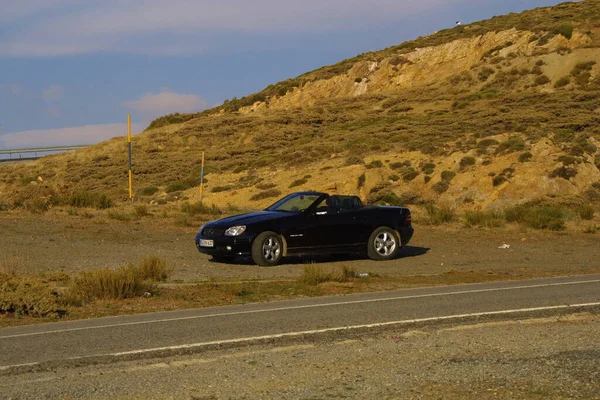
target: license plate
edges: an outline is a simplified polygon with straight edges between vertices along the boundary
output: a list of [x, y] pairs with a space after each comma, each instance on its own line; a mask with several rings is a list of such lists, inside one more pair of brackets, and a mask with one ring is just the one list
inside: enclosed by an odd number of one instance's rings
[[201, 239], [200, 242], [200, 246], [203, 247], [214, 247], [214, 242], [213, 240], [209, 240]]

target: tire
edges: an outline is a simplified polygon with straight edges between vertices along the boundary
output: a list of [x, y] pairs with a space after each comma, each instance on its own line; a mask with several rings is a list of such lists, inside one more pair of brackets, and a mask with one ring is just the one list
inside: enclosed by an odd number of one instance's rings
[[215, 261], [221, 263], [231, 263], [235, 258], [235, 256], [221, 255], [213, 255], [212, 258]]
[[379, 227], [373, 231], [369, 239], [367, 252], [369, 257], [374, 260], [390, 260], [395, 258], [400, 248], [400, 240], [397, 233], [392, 229], [385, 227]]
[[274, 232], [266, 231], [258, 235], [255, 239], [252, 245], [252, 258], [255, 263], [260, 266], [274, 266], [278, 264], [282, 257], [283, 253], [283, 244], [280, 236]]

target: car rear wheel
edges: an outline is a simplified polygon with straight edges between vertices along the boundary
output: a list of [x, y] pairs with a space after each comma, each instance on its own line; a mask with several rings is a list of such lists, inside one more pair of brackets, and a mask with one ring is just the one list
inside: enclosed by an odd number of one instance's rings
[[389, 260], [395, 258], [400, 247], [400, 239], [395, 231], [386, 227], [379, 227], [370, 236], [368, 244], [368, 255], [371, 259], [378, 260]]
[[266, 231], [257, 236], [252, 245], [252, 258], [255, 263], [260, 266], [274, 266], [278, 264], [282, 257], [283, 253], [283, 245], [280, 236], [274, 232]]

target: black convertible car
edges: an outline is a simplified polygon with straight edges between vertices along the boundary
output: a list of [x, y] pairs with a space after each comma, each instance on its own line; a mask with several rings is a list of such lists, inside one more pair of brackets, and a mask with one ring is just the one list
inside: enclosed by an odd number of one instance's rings
[[336, 254], [366, 252], [370, 258], [377, 260], [388, 260], [394, 258], [400, 248], [408, 243], [413, 234], [410, 209], [400, 207], [374, 206], [364, 206], [358, 197], [332, 195], [316, 192], [297, 192], [283, 198], [263, 211], [229, 217], [206, 223], [199, 230], [195, 238], [196, 246], [200, 252], [212, 255], [214, 260], [225, 262], [231, 261], [237, 256], [251, 256], [256, 264], [263, 266], [273, 266], [279, 263], [282, 257], [290, 255], [321, 254]]

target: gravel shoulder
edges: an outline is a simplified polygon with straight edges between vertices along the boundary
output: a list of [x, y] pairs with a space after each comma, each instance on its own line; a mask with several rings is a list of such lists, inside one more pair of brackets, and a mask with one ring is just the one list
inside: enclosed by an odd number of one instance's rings
[[119, 363], [111, 365], [59, 370], [0, 378], [0, 397], [19, 399], [61, 398], [110, 399], [187, 399], [272, 398], [276, 399], [351, 398], [430, 398], [463, 399], [500, 398], [556, 399], [571, 398], [600, 399], [600, 348], [596, 337], [600, 327], [600, 318], [597, 314], [581, 313], [566, 316], [452, 325], [432, 325], [413, 330], [392, 329], [347, 340], [325, 340], [300, 342], [284, 347], [259, 345], [164, 359]]

